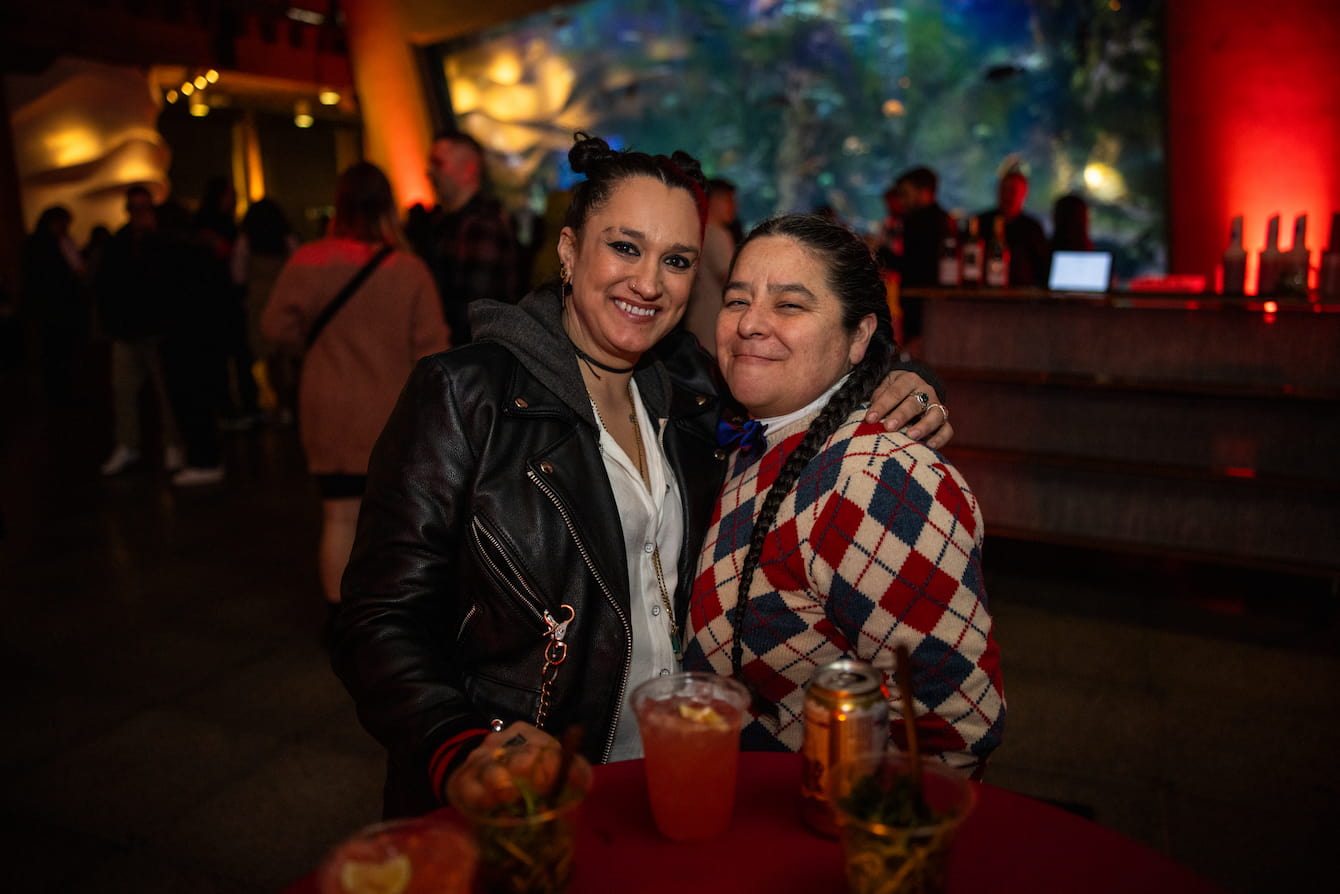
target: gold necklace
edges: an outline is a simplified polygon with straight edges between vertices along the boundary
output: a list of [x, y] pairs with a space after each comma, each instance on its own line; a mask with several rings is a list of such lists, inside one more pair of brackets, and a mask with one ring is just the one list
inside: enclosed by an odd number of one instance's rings
[[[654, 538], [652, 557], [657, 579], [662, 603], [667, 613], [671, 646], [677, 662], [683, 659], [679, 629], [665, 583], [659, 551], [659, 545]], [[650, 490], [649, 470], [632, 388], [632, 378], [630, 375], [627, 386], [630, 405], [630, 413], [629, 418], [633, 425], [638, 452], [638, 472], [645, 486]], [[598, 406], [588, 389], [588, 395], [599, 424], [604, 431], [609, 431], [604, 422]]]

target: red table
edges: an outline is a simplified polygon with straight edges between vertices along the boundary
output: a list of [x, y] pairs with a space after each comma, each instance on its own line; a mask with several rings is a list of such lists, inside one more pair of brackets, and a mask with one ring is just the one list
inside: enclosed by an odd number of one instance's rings
[[[734, 821], [724, 837], [700, 844], [679, 844], [666, 840], [654, 829], [640, 760], [596, 767], [595, 785], [583, 809], [572, 894], [633, 890], [642, 894], [726, 893], [845, 892], [840, 846], [811, 832], [799, 817], [799, 756], [794, 754], [742, 753]], [[1032, 799], [988, 785], [978, 785], [978, 806], [961, 827], [951, 860], [949, 892], [1009, 892], [1212, 892], [1218, 889], [1149, 848], [1094, 823]], [[310, 877], [289, 889], [289, 894], [307, 894], [316, 890]]]

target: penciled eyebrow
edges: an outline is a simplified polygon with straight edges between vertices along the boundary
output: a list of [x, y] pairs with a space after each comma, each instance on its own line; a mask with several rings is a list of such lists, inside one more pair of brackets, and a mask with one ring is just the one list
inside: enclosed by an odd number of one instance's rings
[[[646, 242], [648, 237], [642, 231], [620, 226], [611, 226], [602, 231], [602, 235], [607, 237], [615, 235], [621, 235], [628, 238]], [[668, 247], [667, 251], [671, 253], [690, 254], [698, 255], [701, 250], [696, 246], [688, 244], [676, 243]]]

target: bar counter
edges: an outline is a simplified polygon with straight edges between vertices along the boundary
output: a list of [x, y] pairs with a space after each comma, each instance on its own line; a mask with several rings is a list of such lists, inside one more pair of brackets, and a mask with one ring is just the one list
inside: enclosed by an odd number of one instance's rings
[[945, 379], [956, 437], [945, 453], [959, 466], [981, 501], [989, 534], [1148, 552], [1334, 576], [1340, 575], [1340, 304], [1293, 298], [1236, 298], [1212, 295], [1132, 293], [1059, 293], [1042, 290], [916, 289], [906, 293], [925, 299], [921, 356]]

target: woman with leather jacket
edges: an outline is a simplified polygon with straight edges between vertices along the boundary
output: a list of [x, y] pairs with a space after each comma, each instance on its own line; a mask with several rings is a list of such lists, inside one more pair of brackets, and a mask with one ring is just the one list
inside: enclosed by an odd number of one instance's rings
[[[724, 455], [714, 440], [720, 405], [709, 359], [689, 334], [674, 331], [689, 298], [705, 220], [704, 177], [692, 156], [613, 152], [603, 140], [580, 135], [568, 159], [587, 179], [576, 186], [559, 243], [562, 285], [539, 289], [515, 305], [472, 302], [473, 343], [419, 361], [374, 450], [354, 548], [343, 582], [343, 605], [332, 639], [332, 664], [355, 699], [362, 724], [388, 749], [386, 816], [424, 813], [442, 804], [447, 777], [461, 762], [506, 741], [542, 739], [577, 722], [583, 726], [582, 752], [594, 763], [640, 756], [642, 750], [626, 694], [642, 679], [680, 669], [683, 621], [697, 553], [724, 474]], [[918, 375], [899, 373], [872, 410], [898, 428], [922, 410], [914, 393], [931, 390]], [[950, 432], [941, 428], [932, 439], [943, 444]]]

